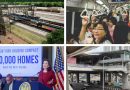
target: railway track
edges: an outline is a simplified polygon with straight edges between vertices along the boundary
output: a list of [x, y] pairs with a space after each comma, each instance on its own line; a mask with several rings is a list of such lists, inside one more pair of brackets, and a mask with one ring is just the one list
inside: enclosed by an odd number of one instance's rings
[[42, 29], [49, 31], [54, 31], [58, 29], [64, 29], [64, 24], [60, 23], [47, 20], [40, 19], [39, 17], [35, 17], [23, 15], [13, 14], [11, 14], [7, 16], [9, 17], [9, 18], [14, 21], [22, 23], [36, 27]]

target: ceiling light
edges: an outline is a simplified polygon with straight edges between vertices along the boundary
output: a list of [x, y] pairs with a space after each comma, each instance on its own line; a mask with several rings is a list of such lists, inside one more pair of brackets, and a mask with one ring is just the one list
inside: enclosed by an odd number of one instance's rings
[[100, 0], [96, 0], [97, 3], [101, 5], [104, 3]]
[[105, 5], [101, 5], [107, 9], [110, 9]]

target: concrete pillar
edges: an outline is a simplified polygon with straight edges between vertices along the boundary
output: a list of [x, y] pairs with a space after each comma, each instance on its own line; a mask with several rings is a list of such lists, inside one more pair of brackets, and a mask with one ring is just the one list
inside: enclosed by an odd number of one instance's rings
[[105, 82], [109, 81], [108, 80], [107, 73], [105, 73]]
[[89, 73], [86, 73], [86, 82], [88, 82], [87, 75]]
[[130, 90], [130, 74], [125, 74], [124, 72], [122, 80], [123, 84], [122, 87], [123, 89], [127, 89]]
[[128, 62], [126, 66], [127, 70], [127, 74], [125, 73], [123, 73], [122, 83], [123, 83], [122, 87], [123, 89], [127, 89], [130, 90], [130, 62]]
[[100, 73], [100, 82], [102, 85], [103, 81], [103, 73]]
[[105, 73], [105, 83], [107, 80], [107, 73]]
[[70, 74], [71, 80], [72, 83], [73, 81], [73, 73]]
[[90, 83], [90, 73], [88, 73], [87, 76], [87, 83]]
[[[103, 73], [100, 73], [100, 82], [103, 86]], [[104, 73], [104, 86], [105, 84], [105, 71]]]
[[115, 81], [118, 82], [117, 77], [117, 72], [115, 75]]
[[104, 84], [105, 86], [106, 75], [105, 71], [104, 74]]
[[108, 73], [108, 82], [111, 82], [111, 73], [112, 72]]
[[76, 73], [77, 81], [78, 84], [79, 82], [79, 73]]

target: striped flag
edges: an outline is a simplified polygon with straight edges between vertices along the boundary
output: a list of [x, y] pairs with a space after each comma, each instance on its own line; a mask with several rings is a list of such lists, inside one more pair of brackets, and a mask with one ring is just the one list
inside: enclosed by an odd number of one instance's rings
[[58, 83], [54, 86], [54, 90], [64, 90], [64, 65], [62, 55], [60, 48], [61, 47], [57, 47], [56, 50], [56, 57], [54, 67], [55, 74], [57, 82]]

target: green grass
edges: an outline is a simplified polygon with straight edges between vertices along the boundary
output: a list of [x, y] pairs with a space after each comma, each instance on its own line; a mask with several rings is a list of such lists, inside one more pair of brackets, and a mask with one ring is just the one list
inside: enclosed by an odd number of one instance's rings
[[12, 25], [11, 28], [11, 32], [15, 34], [16, 35], [29, 43], [34, 44], [40, 44], [44, 41], [46, 41], [46, 37], [36, 34], [25, 29], [14, 25]]

